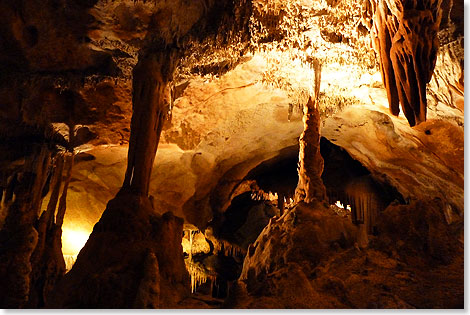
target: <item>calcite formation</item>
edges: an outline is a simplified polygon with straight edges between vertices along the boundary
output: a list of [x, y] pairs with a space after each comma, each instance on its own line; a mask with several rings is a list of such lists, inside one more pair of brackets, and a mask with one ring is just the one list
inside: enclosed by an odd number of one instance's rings
[[313, 66], [315, 71], [314, 90], [314, 96], [309, 98], [308, 102], [304, 107], [304, 116], [303, 118], [304, 130], [299, 140], [299, 182], [296, 189], [295, 198], [295, 202], [303, 201], [309, 203], [315, 199], [319, 201], [326, 199], [326, 191], [321, 179], [321, 175], [323, 171], [323, 159], [320, 153], [320, 120], [318, 100], [320, 88], [321, 76], [321, 63], [317, 60], [313, 60]]
[[128, 188], [134, 192], [147, 196], [149, 188], [150, 176], [164, 122], [170, 110], [171, 95], [169, 93], [169, 82], [171, 81], [175, 66], [175, 52], [168, 53], [163, 51], [151, 52], [141, 57], [134, 70], [133, 77], [133, 113], [131, 123], [131, 131], [129, 143], [128, 164], [123, 185], [123, 190]]
[[[325, 0], [208, 0], [198, 1], [21, 0], [0, 2], [0, 306], [6, 308], [205, 308], [228, 307], [406, 308], [463, 307], [464, 130], [463, 5], [460, 1], [422, 0]], [[322, 156], [326, 141], [347, 152], [356, 165], [341, 158], [333, 165], [334, 156]], [[62, 237], [68, 231], [79, 232], [72, 252]], [[335, 168], [354, 169], [345, 175], [325, 176]]]
[[430, 82], [436, 62], [439, 45], [437, 34], [441, 20], [441, 0], [421, 1], [383, 0], [373, 1], [371, 8], [374, 12], [372, 35], [374, 39], [374, 47], [378, 54], [384, 83], [388, 97], [390, 110], [393, 115], [398, 115], [400, 111], [399, 104], [410, 125], [413, 126], [426, 120], [427, 105], [426, 94], [426, 84]]
[[85, 246], [79, 255], [73, 267], [57, 285], [46, 306], [54, 308], [175, 308], [190, 292], [189, 275], [185, 268], [181, 243], [181, 236], [183, 232], [183, 220], [168, 212], [161, 216], [156, 213], [148, 197], [131, 193], [121, 193], [108, 203], [107, 207]]
[[27, 160], [22, 173], [12, 175], [16, 179], [11, 181], [8, 188], [11, 192], [7, 193], [4, 201], [8, 206], [7, 215], [0, 236], [2, 247], [0, 254], [0, 274], [3, 284], [0, 304], [7, 308], [21, 308], [27, 305], [29, 298], [29, 293], [33, 286], [31, 279], [32, 265], [31, 259], [38, 242], [38, 232], [34, 227], [42, 198], [43, 191], [47, 178], [47, 171], [52, 158], [46, 147], [39, 145], [34, 148], [34, 154]]

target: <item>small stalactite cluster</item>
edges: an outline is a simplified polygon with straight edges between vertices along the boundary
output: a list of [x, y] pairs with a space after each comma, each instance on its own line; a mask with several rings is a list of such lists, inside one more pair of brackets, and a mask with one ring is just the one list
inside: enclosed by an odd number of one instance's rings
[[370, 28], [374, 48], [379, 57], [379, 62], [383, 80], [387, 92], [390, 110], [393, 115], [398, 115], [400, 111], [399, 103], [411, 127], [426, 120], [427, 103], [426, 98], [426, 85], [431, 79], [436, 62], [439, 45], [437, 34], [441, 20], [442, 13], [441, 6], [442, 0], [370, 0], [366, 8], [373, 13], [366, 21], [366, 26]]
[[[183, 248], [184, 253], [188, 255], [185, 259], [186, 268], [190, 276], [191, 289], [191, 293], [195, 293], [198, 287], [210, 281], [210, 290], [214, 296], [219, 296], [219, 289], [227, 284], [224, 282], [213, 268], [207, 266], [197, 258], [194, 255], [194, 248], [198, 246], [193, 242], [197, 233], [203, 235], [201, 231], [192, 229], [185, 229], [183, 235], [183, 239], [189, 240]], [[231, 257], [238, 261], [242, 261], [247, 251], [236, 245], [222, 239], [210, 238], [210, 251], [205, 253], [204, 255], [209, 255]], [[202, 254], [199, 250], [196, 255]]]
[[369, 234], [373, 234], [376, 226], [377, 219], [380, 213], [384, 209], [384, 205], [378, 200], [376, 191], [374, 190], [373, 185], [368, 177], [364, 177], [347, 184], [345, 188], [340, 190], [328, 190], [328, 198], [330, 205], [338, 201], [346, 205], [350, 205], [352, 222], [357, 225], [364, 225], [364, 226]]
[[214, 244], [214, 252], [219, 255], [223, 255], [227, 257], [242, 257], [244, 256], [246, 251], [237, 245], [236, 245], [224, 240], [220, 240]]
[[208, 280], [211, 281], [211, 287], [212, 287], [216, 280], [216, 275], [210, 273], [199, 264], [195, 264], [189, 261], [186, 261], [186, 267], [190, 275], [191, 281], [191, 293], [195, 293], [197, 289], [197, 287], [207, 282]]
[[[32, 151], [24, 160], [23, 164], [13, 170], [7, 178], [5, 187], [1, 191], [1, 199], [2, 211], [6, 212], [5, 222], [0, 233], [0, 242], [3, 246], [0, 250], [0, 282], [4, 285], [0, 292], [0, 305], [6, 308], [29, 308], [44, 307], [50, 292], [65, 273], [66, 269], [62, 249], [62, 227], [66, 209], [67, 192], [72, 173], [74, 158], [72, 142], [74, 138], [74, 124], [69, 124], [69, 133], [68, 151], [57, 147], [47, 142], [32, 144]], [[42, 208], [45, 199], [49, 202]]]
[[184, 231], [183, 237], [189, 236], [189, 248], [185, 248], [183, 245], [183, 251], [187, 252], [188, 256], [185, 261], [186, 268], [190, 276], [191, 288], [191, 293], [195, 293], [198, 286], [205, 283], [210, 280], [212, 286], [215, 281], [216, 275], [205, 268], [202, 264], [198, 263], [193, 260], [193, 254], [194, 236], [197, 234], [202, 233], [198, 230], [188, 229]]
[[[55, 284], [66, 273], [66, 266], [64, 258], [62, 254], [62, 244], [61, 239], [63, 222], [66, 210], [66, 201], [68, 188], [71, 178], [74, 161], [74, 154], [73, 153], [58, 154], [55, 159], [50, 184], [52, 190], [46, 210], [42, 212], [37, 223], [38, 239], [38, 243], [31, 259], [33, 268], [31, 278], [34, 285], [31, 289], [29, 303], [33, 306], [43, 307], [46, 303], [47, 295], [53, 288]], [[64, 169], [66, 170], [65, 178], [63, 181], [63, 173]], [[62, 187], [62, 192], [59, 199], [60, 188]]]
[[254, 200], [261, 201], [259, 200], [267, 201], [276, 206], [277, 206], [280, 211], [280, 215], [281, 217], [286, 209], [290, 209], [295, 205], [294, 200], [291, 196], [285, 196], [276, 192], [265, 192], [261, 189], [257, 189], [259, 190], [253, 191], [252, 190], [251, 199]]

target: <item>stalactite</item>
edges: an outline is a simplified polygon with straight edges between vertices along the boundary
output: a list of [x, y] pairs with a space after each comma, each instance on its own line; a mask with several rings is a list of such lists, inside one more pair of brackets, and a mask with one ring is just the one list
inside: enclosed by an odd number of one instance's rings
[[191, 291], [192, 293], [196, 292], [197, 287], [205, 283], [209, 280], [211, 281], [211, 287], [212, 287], [216, 279], [216, 275], [208, 272], [208, 271], [203, 269], [201, 266], [194, 263], [190, 260], [186, 260], [186, 267], [190, 275], [191, 283]]
[[189, 254], [189, 259], [192, 260], [192, 255], [193, 239], [193, 232], [191, 229], [189, 232], [190, 243]]
[[[61, 250], [62, 246], [61, 240], [63, 219], [66, 211], [66, 198], [73, 167], [74, 155], [73, 151], [69, 154], [59, 154], [56, 159], [56, 163], [54, 173], [54, 177], [51, 183], [53, 184], [51, 194], [47, 208], [40, 217], [38, 224], [38, 237], [39, 241], [31, 260], [33, 267], [32, 278], [31, 276], [32, 285], [29, 304], [30, 307], [41, 307], [45, 305], [47, 301], [47, 296], [55, 284], [66, 273], [66, 264]], [[67, 168], [65, 180], [62, 189], [62, 193], [59, 201], [59, 194], [62, 182], [62, 178], [64, 166]]]
[[47, 227], [50, 227], [54, 222], [54, 217], [57, 205], [59, 199], [60, 189], [62, 185], [62, 175], [64, 167], [64, 156], [61, 154], [59, 154], [56, 159], [56, 163], [55, 167], [53, 171], [54, 175], [51, 183], [52, 189], [48, 205], [45, 212], [46, 216], [45, 222]]
[[[31, 285], [28, 304], [28, 307], [42, 307], [46, 305], [48, 295], [51, 291], [56, 283], [62, 278], [66, 271], [66, 264], [62, 252], [62, 244], [61, 240], [62, 232], [62, 226], [66, 208], [66, 201], [68, 188], [72, 173], [74, 158], [74, 152], [73, 145], [75, 124], [71, 123], [69, 126], [69, 147], [70, 153], [58, 153], [55, 158], [55, 162], [51, 171], [53, 174], [52, 179], [48, 182], [52, 187], [50, 196], [47, 207], [38, 220], [37, 224], [38, 236], [38, 244], [35, 249], [31, 258], [33, 269], [31, 275]], [[67, 168], [65, 180], [62, 189], [62, 193], [59, 197], [64, 167]], [[51, 178], [50, 172], [48, 178]]]
[[377, 192], [373, 187], [373, 183], [369, 177], [365, 176], [355, 180], [355, 181], [347, 185], [344, 193], [346, 201], [351, 205], [352, 211], [352, 219], [355, 224], [365, 224], [368, 233], [373, 233], [378, 213], [382, 210], [382, 206], [377, 197]]
[[442, 0], [419, 1], [391, 0], [376, 0], [370, 7], [375, 7], [373, 28], [371, 28], [371, 35], [373, 39], [374, 48], [379, 56], [379, 62], [382, 74], [383, 82], [387, 91], [390, 110], [393, 115], [399, 115], [399, 103], [410, 125], [413, 126], [426, 120], [427, 103], [426, 98], [426, 85], [431, 79], [436, 62], [439, 43], [437, 35], [441, 19], [442, 12], [441, 7]]
[[356, 225], [365, 224], [369, 234], [373, 234], [378, 215], [383, 210], [384, 206], [378, 196], [379, 192], [374, 187], [374, 183], [370, 176], [365, 176], [357, 178], [346, 184], [344, 189], [340, 189], [336, 190], [332, 189], [328, 189], [328, 199], [330, 204], [334, 204], [338, 201], [343, 204], [346, 210], [350, 205], [351, 219]]
[[57, 227], [61, 228], [63, 223], [63, 220], [65, 215], [66, 207], [66, 203], [68, 188], [71, 179], [73, 166], [74, 164], [74, 153], [72, 152], [71, 154], [66, 157], [67, 171], [66, 177], [63, 188], [61, 197], [60, 198], [55, 223]]

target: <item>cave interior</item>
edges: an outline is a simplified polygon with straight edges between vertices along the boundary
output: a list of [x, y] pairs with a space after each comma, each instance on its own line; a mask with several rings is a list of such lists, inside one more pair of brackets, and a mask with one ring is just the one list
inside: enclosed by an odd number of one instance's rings
[[464, 299], [464, 1], [440, 0], [77, 0], [0, 0], [0, 167], [0, 307], [6, 309], [131, 309], [135, 308], [194, 309], [463, 309]]

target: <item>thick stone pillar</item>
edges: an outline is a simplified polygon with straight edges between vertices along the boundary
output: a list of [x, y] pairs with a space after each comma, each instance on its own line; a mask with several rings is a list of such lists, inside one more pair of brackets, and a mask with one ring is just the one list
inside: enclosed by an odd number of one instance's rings
[[131, 123], [131, 132], [129, 144], [128, 161], [123, 188], [142, 195], [147, 196], [149, 188], [150, 177], [164, 121], [170, 110], [169, 86], [176, 64], [176, 57], [174, 52], [161, 52], [149, 53], [141, 57], [133, 72], [133, 113]]
[[150, 177], [160, 136], [165, 118], [170, 109], [169, 85], [176, 62], [176, 54], [170, 51], [159, 51], [146, 54], [140, 57], [133, 74], [133, 110], [127, 167], [123, 187], [114, 199], [110, 201], [84, 247], [80, 252], [73, 267], [58, 284], [45, 305], [52, 308], [177, 308], [181, 301], [190, 295], [190, 278], [185, 266], [182, 247], [183, 219], [176, 217], [170, 212], [159, 215], [148, 196]]

